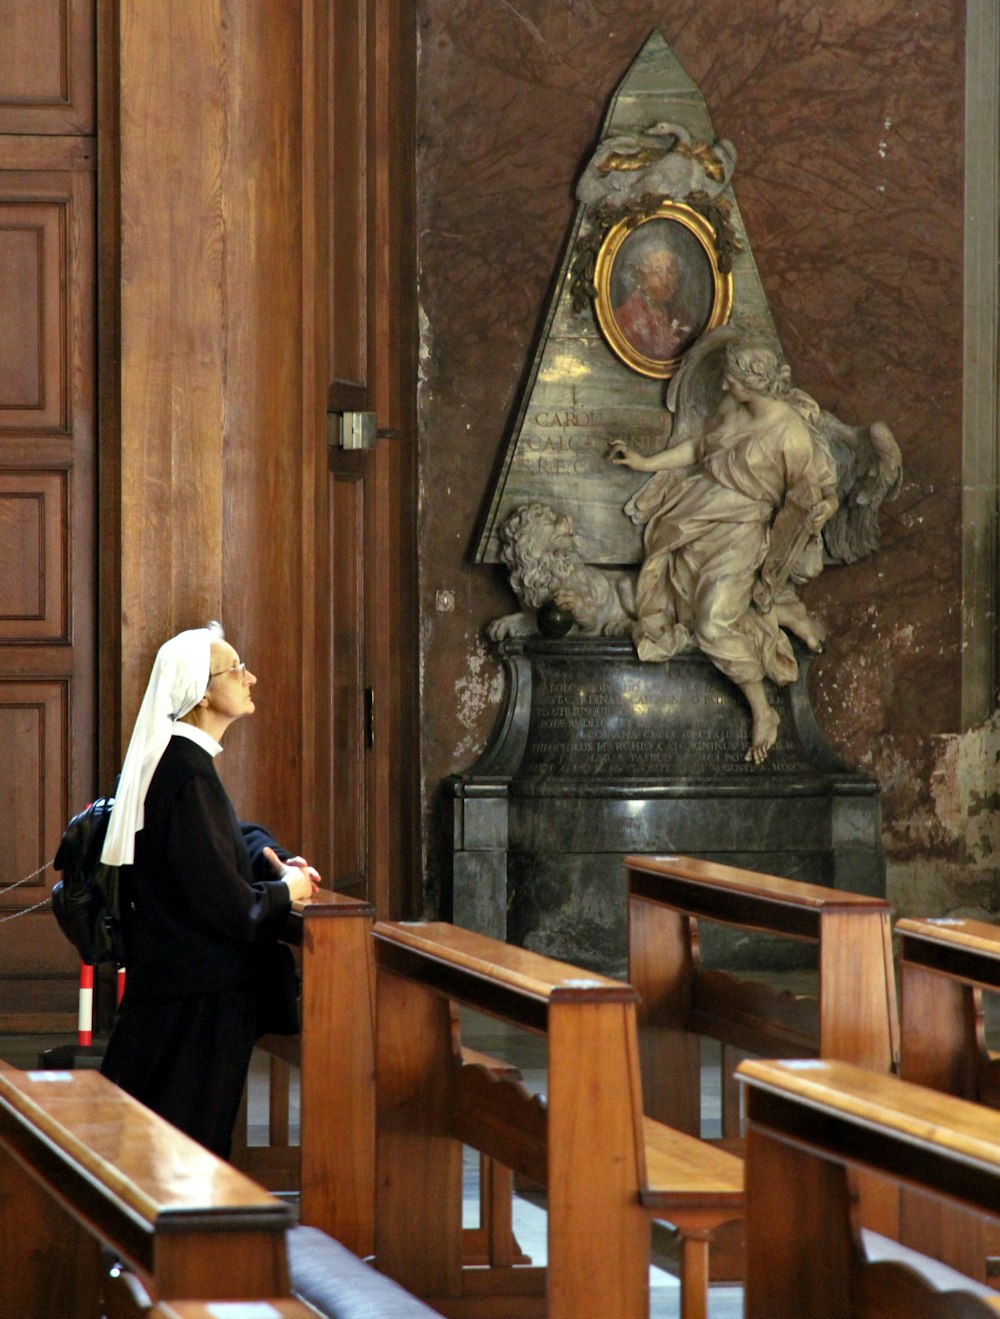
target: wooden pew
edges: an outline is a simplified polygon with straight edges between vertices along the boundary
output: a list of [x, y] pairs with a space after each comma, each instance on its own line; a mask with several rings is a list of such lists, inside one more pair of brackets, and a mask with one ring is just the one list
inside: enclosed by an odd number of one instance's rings
[[747, 1122], [746, 1217], [748, 1260], [744, 1319], [983, 1319], [1000, 1314], [1000, 1299], [980, 1284], [853, 1224], [848, 1172], [863, 1171], [944, 1197], [982, 1213], [1000, 1214], [1000, 1116], [959, 1099], [843, 1062], [815, 1060], [789, 1062], [752, 1060], [741, 1063], [737, 1074], [745, 1089]]
[[285, 1236], [292, 1215], [287, 1207], [92, 1070], [23, 1072], [3, 1065], [0, 1069], [0, 1276], [5, 1313], [48, 1319], [51, 1315], [99, 1316], [107, 1249], [134, 1269], [155, 1296], [236, 1299], [289, 1294]]
[[226, 1301], [162, 1298], [154, 1302], [138, 1276], [114, 1266], [106, 1278], [104, 1319], [311, 1319], [369, 1319], [374, 1316], [389, 1316], [393, 1319], [432, 1319], [436, 1313], [338, 1243], [315, 1228], [295, 1226], [288, 1233], [289, 1268], [295, 1295]]
[[[270, 1143], [265, 1146], [246, 1145], [246, 1104], [240, 1122], [240, 1140], [234, 1141], [233, 1162], [271, 1190], [300, 1190], [300, 1220], [325, 1232], [363, 1258], [374, 1249], [374, 1105], [372, 1101], [374, 982], [370, 933], [376, 914], [370, 903], [321, 889], [308, 904], [294, 903], [283, 937], [297, 950], [301, 983], [301, 1033], [297, 1036], [265, 1036], [257, 1043], [270, 1057]], [[300, 1092], [300, 1145], [289, 1143], [291, 1069], [297, 1069]], [[343, 1084], [342, 1075], [369, 1078], [358, 1088]], [[339, 1136], [347, 1128], [353, 1133], [349, 1147]]]
[[1000, 1109], [1000, 1062], [986, 1047], [982, 991], [1000, 991], [1000, 928], [972, 920], [950, 919], [922, 920], [902, 919], [895, 925], [900, 948], [901, 1016], [901, 1074], [906, 1079]]
[[[1000, 991], [1000, 931], [993, 925], [963, 919], [901, 920], [896, 925], [900, 954], [901, 1017], [901, 1076], [908, 1080], [1000, 1110], [1000, 1058], [988, 1049], [984, 1026], [983, 991]], [[996, 1222], [911, 1194], [904, 1194], [900, 1206], [900, 1235], [907, 1244], [924, 1251], [933, 1241], [946, 1261], [977, 1279], [987, 1281], [988, 1258], [1000, 1256], [1000, 1231]]]
[[[376, 913], [371, 903], [321, 889], [308, 904], [295, 903], [282, 937], [296, 949], [301, 983], [301, 1033], [296, 1037], [264, 1036], [257, 1044], [269, 1057], [269, 1144], [249, 1145], [246, 1138], [247, 1108], [245, 1099], [232, 1160], [270, 1190], [300, 1190], [299, 1221], [320, 1229], [363, 1258], [374, 1252], [374, 1020], [374, 968], [370, 935]], [[464, 1255], [469, 1263], [512, 1264], [525, 1261], [511, 1230], [512, 1175], [486, 1157], [481, 1161], [480, 1226], [464, 1231]], [[289, 1126], [293, 1068], [300, 1087], [300, 1144], [291, 1144]], [[517, 1076], [516, 1069], [479, 1054], [473, 1060], [495, 1071]], [[360, 1086], [344, 1085], [343, 1075], [366, 1078]], [[345, 1128], [353, 1132], [350, 1147], [340, 1137]]]
[[[739, 1129], [737, 1090], [730, 1080], [737, 1055], [837, 1058], [888, 1073], [898, 1061], [899, 1041], [888, 901], [769, 876], [682, 856], [628, 856], [629, 979], [641, 997], [639, 1019], [643, 1090], [649, 1115], [697, 1136], [701, 1129], [700, 1035], [723, 1043], [723, 1136], [734, 1139]], [[727, 971], [702, 969], [698, 951], [698, 922], [711, 921], [818, 945], [819, 996], [794, 995], [755, 981], [742, 981]]]
[[[92, 1070], [23, 1072], [0, 1064], [0, 1314], [26, 1319], [102, 1319], [143, 1319], [147, 1315], [208, 1306], [217, 1319], [224, 1310], [233, 1319], [264, 1319], [264, 1306], [287, 1319], [305, 1319], [305, 1315], [390, 1314], [396, 1319], [422, 1319], [433, 1312], [332, 1238], [312, 1227], [293, 1226], [291, 1209]], [[293, 1288], [313, 1309], [294, 1301]]]
[[[113, 1267], [107, 1276], [102, 1319], [220, 1319], [220, 1303], [201, 1299], [161, 1300], [155, 1303], [135, 1275]], [[229, 1319], [241, 1319], [237, 1306], [242, 1306], [245, 1319], [317, 1319], [316, 1311], [294, 1296], [260, 1298], [245, 1302], [229, 1302]], [[225, 1303], [221, 1303], [222, 1315], [226, 1314]]]
[[220, 1314], [219, 1306], [204, 1302], [192, 1301], [166, 1302], [152, 1307], [147, 1313], [149, 1319], [224, 1319], [256, 1319], [316, 1319], [316, 1312], [301, 1302], [290, 1298], [276, 1298], [257, 1302], [241, 1316], [235, 1305], [229, 1315]]
[[[707, 1297], [707, 1240], [717, 1225], [741, 1214], [742, 1164], [735, 1157], [644, 1117], [636, 1037], [637, 994], [631, 987], [451, 925], [378, 923], [373, 932], [377, 976], [376, 1053], [377, 1137], [376, 1265], [448, 1317], [583, 1319], [645, 1319], [649, 1306], [650, 1217], [672, 1222], [682, 1235], [682, 1312], [686, 1319], [704, 1319]], [[469, 1269], [462, 1260], [461, 1225], [462, 1144], [484, 1151], [504, 1166], [548, 1187], [548, 1270], [521, 1267]], [[464, 1005], [548, 1038], [548, 1074], [545, 1100], [530, 1096], [519, 1083], [462, 1057], [456, 1005]]]

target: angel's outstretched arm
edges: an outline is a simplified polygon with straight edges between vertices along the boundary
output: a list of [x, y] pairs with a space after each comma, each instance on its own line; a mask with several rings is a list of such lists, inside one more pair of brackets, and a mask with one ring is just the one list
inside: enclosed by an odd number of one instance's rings
[[633, 470], [651, 472], [677, 469], [689, 466], [695, 461], [695, 440], [689, 440], [650, 455], [645, 455], [629, 448], [623, 440], [617, 439], [609, 445], [608, 456], [613, 463], [626, 466]]

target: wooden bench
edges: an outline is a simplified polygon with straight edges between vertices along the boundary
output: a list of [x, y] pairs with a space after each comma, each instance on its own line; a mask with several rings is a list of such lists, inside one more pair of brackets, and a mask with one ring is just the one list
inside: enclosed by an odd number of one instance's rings
[[[301, 985], [301, 1028], [299, 1036], [263, 1036], [257, 1044], [269, 1057], [269, 1140], [265, 1146], [247, 1144], [245, 1103], [231, 1159], [270, 1190], [300, 1191], [300, 1221], [319, 1228], [362, 1258], [372, 1254], [374, 1239], [374, 1112], [369, 1084], [358, 1090], [341, 1083], [341, 1074], [373, 1075], [374, 974], [371, 963], [370, 931], [376, 914], [370, 903], [321, 889], [308, 904], [294, 903], [282, 937], [296, 949]], [[297, 1073], [300, 1102], [300, 1144], [290, 1141], [292, 1069]], [[349, 1148], [338, 1136], [347, 1127], [353, 1132]]]
[[20, 1316], [99, 1315], [108, 1249], [139, 1275], [154, 1297], [232, 1299], [289, 1295], [285, 1234], [291, 1220], [290, 1209], [92, 1070], [23, 1072], [0, 1066], [0, 1275], [6, 1312]]
[[375, 1316], [389, 1316], [393, 1319], [432, 1319], [434, 1312], [391, 1280], [380, 1274], [340, 1244], [314, 1228], [298, 1226], [288, 1232], [288, 1253], [294, 1296], [258, 1298], [252, 1301], [218, 1301], [161, 1299], [155, 1304], [137, 1276], [113, 1268], [107, 1279], [103, 1319], [371, 1319]]
[[901, 919], [896, 926], [900, 950], [901, 1011], [901, 1074], [906, 1079], [1000, 1109], [1000, 1061], [986, 1046], [982, 991], [1000, 991], [1000, 928], [971, 920], [942, 919], [926, 920]]
[[[370, 934], [376, 914], [371, 903], [321, 889], [308, 904], [295, 903], [282, 937], [296, 949], [301, 983], [301, 1033], [297, 1036], [264, 1036], [257, 1046], [268, 1055], [268, 1142], [264, 1146], [247, 1144], [247, 1103], [238, 1122], [239, 1139], [234, 1142], [233, 1162], [271, 1190], [300, 1191], [299, 1222], [321, 1229], [363, 1258], [374, 1253], [374, 1039], [374, 966]], [[484, 1156], [480, 1170], [480, 1225], [464, 1230], [464, 1255], [468, 1263], [512, 1264], [525, 1261], [511, 1230], [512, 1174]], [[300, 1086], [300, 1144], [289, 1140], [293, 1072]], [[495, 1073], [517, 1076], [517, 1069], [481, 1054], [469, 1057]], [[368, 1078], [360, 1087], [344, 1085], [343, 1075]], [[340, 1137], [346, 1128], [353, 1132], [349, 1148]]]
[[[901, 1015], [901, 1076], [905, 1079], [1000, 1110], [1000, 1058], [990, 1051], [985, 1037], [983, 991], [1000, 991], [1000, 930], [990, 924], [960, 919], [919, 920], [903, 919], [896, 924], [900, 955]], [[1000, 1256], [1000, 1231], [994, 1222], [923, 1197], [904, 1193], [900, 1205], [900, 1236], [905, 1242], [923, 1251], [933, 1241], [948, 1262], [979, 1280], [987, 1281], [988, 1260]]]
[[[371, 1176], [375, 1158], [375, 1115], [369, 1086], [358, 1089], [339, 1083], [343, 1073], [372, 1076], [375, 978], [371, 964], [371, 931], [375, 918], [375, 906], [322, 888], [310, 902], [294, 904], [282, 936], [296, 949], [301, 985], [301, 1032], [297, 1035], [265, 1035], [256, 1044], [269, 1056], [269, 1139], [266, 1145], [247, 1144], [247, 1103], [238, 1121], [232, 1161], [271, 1191], [299, 1191], [299, 1218], [335, 1238], [361, 1257], [370, 1256], [375, 1240], [375, 1185]], [[293, 1070], [299, 1085], [299, 1145], [290, 1142], [290, 1116]], [[337, 1134], [351, 1128], [350, 1153]]]
[[107, 1279], [102, 1319], [226, 1319], [226, 1307], [229, 1306], [229, 1319], [241, 1319], [241, 1313], [248, 1319], [317, 1319], [316, 1311], [297, 1298], [292, 1296], [259, 1298], [252, 1301], [222, 1302], [191, 1299], [153, 1301], [136, 1277], [126, 1271], [112, 1269]]
[[[649, 1115], [694, 1135], [701, 1132], [701, 1035], [723, 1045], [722, 1132], [730, 1141], [739, 1135], [739, 1108], [732, 1072], [739, 1055], [837, 1058], [888, 1073], [898, 1061], [899, 1041], [888, 901], [874, 897], [802, 883], [681, 856], [627, 857], [630, 981], [641, 997], [639, 1020], [643, 1091]], [[697, 922], [708, 921], [811, 943], [818, 947], [818, 995], [795, 994], [700, 965]]]
[[[147, 1319], [316, 1319], [316, 1312], [300, 1301], [288, 1298], [275, 1298], [256, 1302], [250, 1310], [243, 1308], [242, 1315], [236, 1305], [228, 1312], [217, 1304], [195, 1301], [167, 1302], [152, 1306], [144, 1312]], [[109, 1315], [107, 1319], [118, 1319], [117, 1315]]]
[[256, 1302], [251, 1310], [244, 1308], [243, 1313], [234, 1305], [227, 1315], [225, 1308], [216, 1304], [194, 1301], [169, 1302], [151, 1307], [146, 1313], [149, 1319], [316, 1319], [315, 1311], [298, 1300], [286, 1298], [276, 1298]]
[[853, 1224], [849, 1172], [866, 1172], [957, 1202], [979, 1213], [1000, 1214], [1000, 1116], [959, 1099], [840, 1061], [743, 1061], [736, 1072], [745, 1089], [747, 1126], [746, 1219], [748, 1262], [744, 1303], [745, 1319], [982, 1319], [1000, 1314], [1000, 1299], [979, 1283]]
[[[686, 1319], [702, 1319], [707, 1310], [707, 1241], [716, 1225], [741, 1214], [742, 1163], [733, 1156], [644, 1117], [636, 1037], [637, 993], [629, 986], [447, 924], [377, 923], [373, 932], [377, 982], [376, 1043], [376, 1265], [446, 1316], [544, 1316], [560, 1319], [645, 1319], [649, 1306], [650, 1218], [672, 1222], [682, 1237], [682, 1312]], [[548, 1267], [469, 1268], [462, 1257], [461, 1232], [462, 1144], [547, 1187]], [[522, 1085], [462, 1056], [456, 1005], [463, 1005], [548, 1038], [547, 1096], [533, 1098]], [[363, 1078], [343, 1078], [343, 1084], [362, 1084]]]
[[[220, 1307], [244, 1301], [248, 1319], [264, 1319], [258, 1309], [266, 1304], [288, 1319], [304, 1319], [307, 1314], [349, 1319], [378, 1313], [413, 1319], [433, 1312], [316, 1227], [293, 1226], [291, 1209], [92, 1070], [24, 1072], [0, 1064], [0, 1311], [20, 1318], [131, 1319], [153, 1314], [192, 1311], [211, 1303], [218, 1319]], [[292, 1291], [313, 1309], [297, 1303]]]

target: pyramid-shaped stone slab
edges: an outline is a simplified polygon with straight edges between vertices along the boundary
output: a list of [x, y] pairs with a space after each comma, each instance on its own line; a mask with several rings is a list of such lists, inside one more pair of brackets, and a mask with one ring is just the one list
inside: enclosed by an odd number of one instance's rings
[[[620, 436], [647, 453], [663, 448], [671, 421], [663, 406], [664, 382], [638, 374], [623, 364], [605, 343], [589, 303], [580, 310], [573, 309], [573, 264], [579, 242], [593, 232], [589, 208], [578, 205], [546, 318], [483, 524], [475, 561], [499, 562], [499, 530], [515, 508], [536, 501], [572, 517], [578, 547], [586, 563], [626, 565], [642, 561], [641, 535], [622, 510], [644, 477], [612, 463], [606, 457], [609, 441]], [[652, 33], [613, 96], [600, 138], [638, 132], [660, 122], [680, 124], [698, 141], [715, 143], [715, 135], [704, 99], [658, 31]], [[731, 321], [780, 348], [732, 189], [721, 194], [732, 206], [731, 220], [742, 246], [733, 266], [734, 309]]]

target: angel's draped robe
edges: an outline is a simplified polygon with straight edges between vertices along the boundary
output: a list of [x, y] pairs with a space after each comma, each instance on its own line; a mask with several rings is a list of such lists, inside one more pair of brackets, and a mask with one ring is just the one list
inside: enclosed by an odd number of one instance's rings
[[[779, 626], [775, 607], [763, 614], [752, 601], [753, 586], [768, 554], [771, 524], [790, 490], [814, 487], [818, 499], [836, 495], [834, 465], [797, 412], [783, 402], [764, 420], [754, 420], [743, 408], [706, 432], [698, 443], [696, 464], [685, 472], [655, 472], [625, 507], [635, 522], [644, 524], [644, 560], [637, 582], [635, 642], [640, 660], [665, 661], [694, 644], [729, 678], [740, 686], [768, 677], [782, 686], [794, 680], [798, 669], [790, 641]], [[822, 565], [820, 541], [815, 535], [794, 564], [793, 581], [817, 575]], [[789, 608], [803, 609], [789, 584], [775, 600]]]

